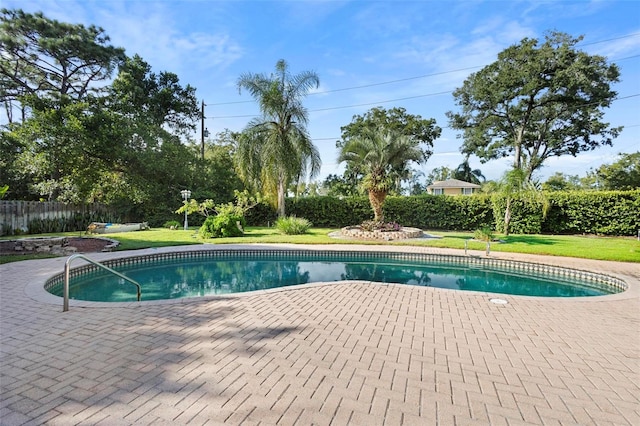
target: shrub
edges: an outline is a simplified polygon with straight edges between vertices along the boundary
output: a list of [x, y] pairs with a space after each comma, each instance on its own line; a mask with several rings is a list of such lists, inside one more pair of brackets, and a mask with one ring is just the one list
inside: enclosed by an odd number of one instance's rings
[[78, 212], [72, 215], [64, 217], [44, 218], [39, 218], [29, 221], [28, 226], [28, 234], [32, 234], [55, 233], [86, 230], [87, 226], [93, 222], [111, 222], [115, 223], [119, 222], [118, 217], [112, 214], [106, 213], [87, 213], [83, 214]]
[[283, 217], [277, 219], [275, 223], [275, 227], [282, 233], [288, 235], [296, 235], [305, 234], [312, 225], [310, 221], [304, 218], [300, 218], [293, 216]]
[[493, 240], [494, 239], [494, 235], [490, 227], [483, 227], [474, 231], [474, 239], [481, 241], [485, 241], [488, 242]]
[[203, 224], [199, 230], [199, 235], [203, 238], [207, 239], [211, 238], [228, 237], [236, 237], [243, 236], [246, 223], [244, 216], [236, 213], [231, 213], [225, 212], [217, 215], [207, 217]]
[[168, 220], [170, 221], [166, 221], [163, 225], [164, 228], [173, 229], [177, 229], [180, 227], [180, 223], [178, 221], [174, 220]]

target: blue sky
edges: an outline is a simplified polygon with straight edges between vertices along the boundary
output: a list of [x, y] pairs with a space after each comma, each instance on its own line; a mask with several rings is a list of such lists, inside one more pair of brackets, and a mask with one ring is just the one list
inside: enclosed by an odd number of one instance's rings
[[[588, 53], [604, 55], [621, 68], [621, 82], [614, 87], [620, 98], [607, 110], [606, 121], [626, 128], [612, 146], [570, 157], [551, 158], [537, 176], [542, 181], [555, 172], [584, 176], [588, 170], [616, 160], [618, 154], [640, 151], [640, 2], [634, 0], [618, 1], [296, 1], [209, 1], [205, 0], [127, 1], [62, 1], [0, 0], [0, 6], [33, 12], [41, 11], [50, 18], [72, 23], [94, 24], [103, 27], [115, 46], [124, 47], [129, 57], [139, 53], [157, 72], [165, 70], [177, 73], [183, 85], [189, 84], [197, 88], [197, 97], [206, 103], [206, 127], [214, 134], [226, 128], [239, 132], [259, 110], [247, 93], [239, 94], [236, 84], [239, 75], [246, 72], [270, 73], [279, 59], [286, 59], [293, 74], [305, 70], [315, 71], [320, 77], [321, 87], [305, 100], [310, 120], [308, 129], [321, 154], [323, 165], [320, 180], [332, 173], [341, 173], [342, 167], [337, 164], [335, 142], [340, 137], [340, 127], [350, 123], [353, 116], [376, 106], [387, 108], [404, 107], [409, 113], [435, 119], [443, 129], [442, 136], [434, 142], [434, 155], [419, 169], [426, 175], [435, 167], [446, 166], [455, 168], [462, 160], [457, 132], [447, 127], [446, 111], [455, 110], [452, 93], [469, 74], [494, 61], [499, 52], [525, 37], [542, 38], [547, 31], [558, 30], [575, 36], [584, 35], [580, 48]], [[480, 168], [487, 179], [498, 179], [510, 163], [509, 159], [481, 163], [472, 156], [471, 165]]]

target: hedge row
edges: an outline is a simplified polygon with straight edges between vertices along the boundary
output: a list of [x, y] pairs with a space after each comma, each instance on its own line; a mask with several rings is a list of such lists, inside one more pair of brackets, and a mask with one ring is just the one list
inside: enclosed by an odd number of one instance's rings
[[403, 225], [425, 229], [458, 230], [473, 230], [488, 226], [493, 227], [493, 217], [490, 196], [445, 196], [422, 195], [406, 197], [388, 197], [383, 207], [386, 221], [394, 221]]
[[[604, 235], [636, 235], [640, 227], [640, 190], [631, 191], [573, 192], [553, 192], [547, 194], [550, 206], [547, 216], [543, 218], [541, 205], [531, 205], [522, 199], [514, 199], [512, 203], [511, 233], [599, 234]], [[459, 196], [421, 195], [405, 197], [387, 197], [383, 207], [386, 220], [422, 229], [472, 231], [485, 227], [502, 231], [505, 200], [487, 195]], [[372, 218], [373, 214], [367, 198], [359, 197], [340, 199], [326, 196], [291, 199], [287, 199], [286, 214], [308, 219], [317, 227], [339, 228], [344, 226], [357, 224]], [[247, 224], [264, 226], [275, 222], [276, 210], [267, 204], [260, 204], [248, 213]]]
[[635, 191], [561, 192], [550, 193], [551, 209], [542, 226], [542, 232], [561, 234], [572, 234], [583, 233], [587, 234], [620, 235], [635, 236], [640, 230], [640, 189]]

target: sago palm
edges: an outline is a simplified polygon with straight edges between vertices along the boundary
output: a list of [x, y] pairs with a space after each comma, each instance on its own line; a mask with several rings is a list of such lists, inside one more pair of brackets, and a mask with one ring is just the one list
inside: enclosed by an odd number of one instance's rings
[[249, 73], [241, 75], [237, 83], [239, 90], [245, 89], [258, 102], [262, 116], [249, 122], [238, 140], [237, 161], [238, 171], [245, 182], [261, 189], [266, 193], [276, 193], [279, 217], [285, 216], [285, 201], [286, 189], [293, 180], [308, 175], [312, 178], [319, 174], [321, 164], [320, 155], [307, 132], [308, 114], [306, 109], [302, 104], [302, 99], [311, 89], [319, 87], [319, 77], [313, 72], [308, 71], [292, 76], [288, 71], [288, 64], [283, 59], [276, 63], [276, 72], [270, 75]]
[[381, 129], [372, 129], [364, 131], [362, 136], [351, 139], [342, 146], [338, 160], [340, 162], [347, 162], [351, 166], [363, 171], [364, 175], [362, 183], [363, 187], [368, 193], [370, 203], [374, 212], [374, 220], [380, 222], [384, 220], [382, 206], [389, 191], [394, 185], [392, 170], [403, 170], [409, 162], [421, 162], [424, 158], [422, 150], [406, 136], [394, 131], [385, 131]]

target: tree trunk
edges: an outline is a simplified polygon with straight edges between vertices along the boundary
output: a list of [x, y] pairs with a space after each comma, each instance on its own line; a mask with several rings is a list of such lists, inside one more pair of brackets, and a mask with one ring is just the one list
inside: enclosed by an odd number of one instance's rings
[[505, 236], [509, 236], [509, 228], [511, 216], [511, 198], [507, 196], [506, 204], [504, 220], [504, 232]]
[[517, 131], [516, 140], [514, 146], [514, 169], [521, 169], [522, 165], [521, 163], [522, 151], [522, 143], [524, 131], [524, 126]]
[[280, 178], [278, 184], [278, 191], [277, 198], [278, 210], [277, 208], [278, 217], [285, 217], [285, 195], [286, 189], [284, 181], [284, 179]]
[[382, 209], [382, 205], [386, 197], [387, 193], [386, 191], [381, 191], [369, 190], [368, 194], [370, 203], [374, 212], [374, 221], [378, 222], [382, 222], [384, 219], [384, 217]]

